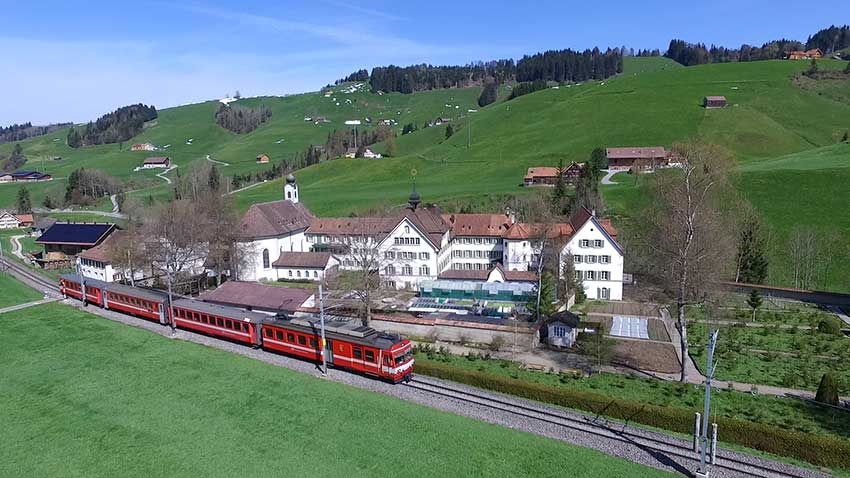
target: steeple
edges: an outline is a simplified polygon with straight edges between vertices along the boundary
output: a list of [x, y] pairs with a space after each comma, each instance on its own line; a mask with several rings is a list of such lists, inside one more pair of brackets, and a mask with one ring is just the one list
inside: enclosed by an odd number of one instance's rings
[[421, 198], [419, 194], [416, 190], [415, 179], [414, 175], [413, 184], [413, 189], [411, 194], [409, 198], [409, 207], [414, 210], [416, 209], [421, 202]]
[[296, 179], [293, 174], [289, 174], [286, 178], [284, 186], [284, 199], [295, 203], [299, 203], [298, 190], [298, 186], [296, 182]]

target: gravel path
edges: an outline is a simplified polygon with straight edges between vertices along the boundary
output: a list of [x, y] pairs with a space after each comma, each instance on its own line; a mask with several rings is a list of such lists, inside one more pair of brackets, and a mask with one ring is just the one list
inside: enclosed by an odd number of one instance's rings
[[[330, 380], [383, 394], [456, 414], [598, 450], [609, 455], [654, 467], [687, 475], [696, 469], [694, 460], [657, 452], [623, 438], [605, 438], [592, 433], [566, 428], [562, 425], [517, 416], [512, 413], [496, 410], [490, 407], [421, 391], [404, 385], [395, 385], [339, 370], [330, 369], [327, 377], [322, 377], [318, 365], [308, 362], [247, 347], [178, 329], [173, 336], [171, 329], [155, 323], [89, 305], [85, 310], [105, 318], [150, 331], [163, 336], [184, 340], [253, 358], [268, 363], [312, 375], [317, 378]], [[820, 478], [828, 475], [809, 470], [762, 460], [753, 456], [724, 451], [722, 456], [733, 456], [755, 463], [764, 463], [790, 470], [802, 477]], [[574, 412], [498, 395], [499, 400], [509, 400], [585, 420], [585, 416]], [[611, 427], [663, 440], [679, 440], [674, 437], [616, 424]], [[753, 476], [715, 467], [711, 474], [718, 477]], [[70, 299], [63, 302], [81, 309], [81, 303]], [[489, 393], [475, 390], [479, 395]], [[783, 476], [767, 474], [763, 476]]]
[[604, 185], [614, 185], [619, 184], [619, 183], [611, 181], [611, 178], [616, 174], [623, 171], [619, 170], [602, 170], [606, 173], [601, 180], [601, 184]]

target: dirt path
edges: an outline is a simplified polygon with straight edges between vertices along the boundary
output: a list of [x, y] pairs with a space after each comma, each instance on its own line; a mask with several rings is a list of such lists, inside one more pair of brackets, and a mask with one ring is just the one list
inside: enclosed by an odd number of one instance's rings
[[55, 298], [47, 298], [41, 300], [12, 306], [4, 308], [0, 308], [0, 314], [2, 314], [27, 308], [43, 304], [60, 300], [61, 299]]
[[235, 194], [252, 188], [266, 183], [266, 181], [262, 181], [262, 182], [255, 183], [232, 191], [227, 194]]
[[230, 166], [230, 164], [225, 162], [213, 159], [211, 157], [208, 153], [206, 156], [206, 160], [210, 161], [210, 162], [224, 166]]
[[77, 214], [83, 214], [98, 215], [112, 218], [125, 219], [127, 216], [124, 214], [117, 212], [112, 212], [92, 210], [83, 210], [61, 209], [53, 209], [37, 208], [33, 208], [33, 211], [37, 213], [54, 213]]
[[604, 185], [614, 185], [619, 184], [619, 183], [611, 181], [611, 177], [612, 177], [616, 174], [623, 171], [617, 170], [602, 170], [606, 172], [605, 176], [601, 179], [601, 184]]
[[174, 165], [155, 175], [159, 178], [164, 180], [168, 184], [172, 184], [172, 183], [171, 179], [165, 176], [164, 175], [177, 168], [179, 166], [175, 165]]
[[24, 235], [16, 235], [14, 236], [10, 236], [10, 240], [12, 247], [12, 254], [21, 259], [26, 260], [22, 253], [22, 246], [18, 239], [22, 238], [27, 236]]

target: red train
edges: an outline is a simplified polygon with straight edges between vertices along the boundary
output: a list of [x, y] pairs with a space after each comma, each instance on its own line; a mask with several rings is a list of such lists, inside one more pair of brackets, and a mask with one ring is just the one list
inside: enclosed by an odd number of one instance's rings
[[[318, 362], [322, 360], [320, 323], [318, 318], [275, 316], [189, 299], [174, 299], [169, 309], [167, 295], [160, 291], [86, 279], [82, 282], [78, 275], [61, 275], [60, 289], [64, 296], [81, 299], [85, 285], [86, 302], [108, 309], [118, 311], [150, 320], [188, 330], [271, 351]], [[381, 333], [371, 328], [344, 321], [326, 321], [324, 349], [328, 364], [337, 368], [350, 370], [398, 383], [412, 375], [414, 361], [410, 341], [397, 335]]]

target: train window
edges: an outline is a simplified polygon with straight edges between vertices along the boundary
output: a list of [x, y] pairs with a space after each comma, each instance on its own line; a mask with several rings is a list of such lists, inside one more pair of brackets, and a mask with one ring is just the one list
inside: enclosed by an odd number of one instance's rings
[[273, 337], [272, 336], [272, 332], [270, 329], [266, 328], [264, 328], [263, 331], [263, 336], [269, 338]]
[[216, 318], [217, 325], [220, 327], [223, 327], [224, 325], [224, 320], [221, 318]]
[[318, 343], [316, 339], [312, 337], [309, 340], [310, 346], [314, 348], [318, 347]]
[[276, 336], [277, 340], [282, 341], [284, 340], [284, 335], [283, 331], [278, 330], [277, 332], [276, 330]]
[[287, 341], [291, 343], [295, 343], [295, 338], [294, 334], [291, 333], [287, 333]]
[[391, 366], [391, 365], [390, 361], [389, 356], [385, 356], [384, 355], [383, 360], [384, 365]]
[[306, 337], [302, 335], [299, 335], [298, 337], [298, 341], [299, 345], [306, 345]]
[[233, 328], [232, 321], [230, 320], [225, 320], [225, 327], [229, 329], [231, 329]]
[[362, 359], [362, 349], [359, 347], [354, 347], [352, 348], [353, 352], [353, 357], [357, 359]]
[[366, 350], [365, 353], [366, 362], [367, 361], [375, 363], [375, 356], [374, 352], [370, 350]]

